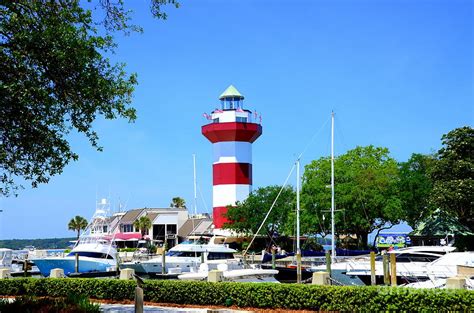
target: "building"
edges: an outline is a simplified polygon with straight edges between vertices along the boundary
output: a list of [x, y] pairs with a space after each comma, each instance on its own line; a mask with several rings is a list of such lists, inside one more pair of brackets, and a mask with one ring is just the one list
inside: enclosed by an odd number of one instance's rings
[[251, 111], [244, 108], [243, 102], [244, 98], [235, 87], [231, 85], [220, 96], [220, 108], [216, 108], [208, 118], [212, 121], [209, 124], [202, 126], [202, 134], [212, 143], [213, 151], [213, 220], [216, 228], [221, 228], [227, 220], [224, 215], [227, 211], [227, 205], [235, 205], [236, 202], [245, 200], [251, 192], [252, 184], [252, 144], [262, 133], [262, 127], [257, 121], [257, 115], [253, 116]]
[[152, 225], [145, 233], [145, 238], [150, 240], [157, 245], [161, 245], [166, 242], [168, 248], [172, 247], [178, 243], [178, 230], [185, 224], [188, 219], [188, 212], [186, 208], [142, 208], [126, 211], [128, 212], [115, 213], [112, 217], [109, 222], [114, 239], [117, 242], [124, 241], [123, 246], [134, 246], [134, 243], [142, 239], [142, 235], [139, 229], [135, 229], [134, 222], [143, 216], [147, 216], [150, 220]]

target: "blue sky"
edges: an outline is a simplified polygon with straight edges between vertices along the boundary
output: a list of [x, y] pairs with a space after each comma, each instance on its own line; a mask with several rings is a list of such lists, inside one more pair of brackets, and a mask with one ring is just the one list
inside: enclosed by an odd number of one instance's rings
[[[180, 9], [166, 8], [170, 18], [166, 21], [153, 20], [149, 12], [149, 0], [127, 2], [135, 12], [135, 22], [144, 27], [144, 35], [117, 36], [119, 47], [111, 59], [127, 63], [127, 70], [138, 74], [139, 83], [132, 103], [138, 112], [137, 122], [97, 120], [95, 125], [105, 152], [95, 152], [82, 135], [71, 134], [72, 147], [80, 156], [79, 161], [69, 165], [62, 174], [36, 189], [25, 188], [19, 196], [0, 199], [0, 238], [38, 238], [74, 236], [67, 228], [68, 220], [77, 214], [90, 218], [94, 210], [96, 197], [110, 196], [116, 207], [120, 201], [128, 209], [140, 207], [166, 207], [174, 196], [184, 197], [191, 208], [193, 199], [192, 153], [196, 153], [198, 182], [208, 209], [212, 208], [211, 145], [200, 133], [200, 127], [207, 122], [201, 115], [217, 107], [219, 94], [232, 82], [246, 98], [246, 108], [262, 113], [263, 135], [255, 142], [253, 152], [254, 188], [283, 182], [297, 154], [301, 152], [316, 132], [317, 134], [301, 160], [303, 165], [330, 152], [330, 111], [336, 111], [336, 155], [359, 145], [372, 144], [389, 148], [393, 157], [400, 161], [407, 160], [412, 152], [429, 153], [439, 149], [441, 135], [457, 127], [474, 124], [473, 34], [473, 1], [466, 1], [248, 1], [181, 1]], [[206, 212], [204, 202], [199, 200], [198, 211]]]

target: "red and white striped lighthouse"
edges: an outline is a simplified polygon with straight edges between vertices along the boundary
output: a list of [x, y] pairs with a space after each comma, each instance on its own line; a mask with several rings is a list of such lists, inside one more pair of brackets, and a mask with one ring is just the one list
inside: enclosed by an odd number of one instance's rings
[[202, 126], [202, 133], [213, 145], [213, 217], [215, 228], [221, 228], [227, 220], [224, 216], [229, 205], [235, 205], [236, 201], [242, 201], [246, 199], [251, 191], [252, 185], [252, 143], [262, 134], [262, 128], [260, 124], [256, 123], [256, 114], [254, 119], [250, 110], [244, 109], [243, 104], [244, 96], [240, 94], [236, 88], [231, 85], [221, 94], [220, 99], [221, 103], [220, 108], [216, 108], [209, 117], [213, 121], [209, 124]]

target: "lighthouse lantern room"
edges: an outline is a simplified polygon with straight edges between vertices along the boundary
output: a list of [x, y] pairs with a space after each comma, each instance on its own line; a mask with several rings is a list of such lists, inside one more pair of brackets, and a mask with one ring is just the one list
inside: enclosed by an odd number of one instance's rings
[[216, 108], [209, 117], [212, 122], [206, 125], [202, 126], [202, 134], [212, 143], [213, 149], [213, 217], [215, 228], [220, 228], [228, 221], [224, 216], [227, 210], [227, 206], [234, 205], [238, 201], [242, 201], [246, 199], [251, 191], [252, 185], [252, 144], [262, 133], [262, 128], [260, 124], [256, 122], [256, 114], [253, 118], [251, 111], [244, 108], [243, 102], [244, 98], [235, 87], [231, 85], [220, 96], [220, 108]]

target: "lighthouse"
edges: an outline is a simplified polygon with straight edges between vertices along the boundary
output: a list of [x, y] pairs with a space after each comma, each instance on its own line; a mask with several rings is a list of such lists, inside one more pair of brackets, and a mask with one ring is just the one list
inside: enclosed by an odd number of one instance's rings
[[216, 228], [221, 228], [227, 220], [224, 215], [227, 211], [227, 206], [235, 205], [237, 201], [242, 201], [246, 199], [251, 192], [252, 184], [252, 144], [262, 133], [262, 127], [257, 121], [257, 113], [253, 116], [251, 111], [244, 108], [243, 102], [244, 98], [234, 86], [230, 85], [219, 97], [220, 103], [220, 107], [215, 109], [207, 118], [212, 121], [209, 124], [202, 126], [202, 134], [212, 143], [213, 151], [213, 220]]

